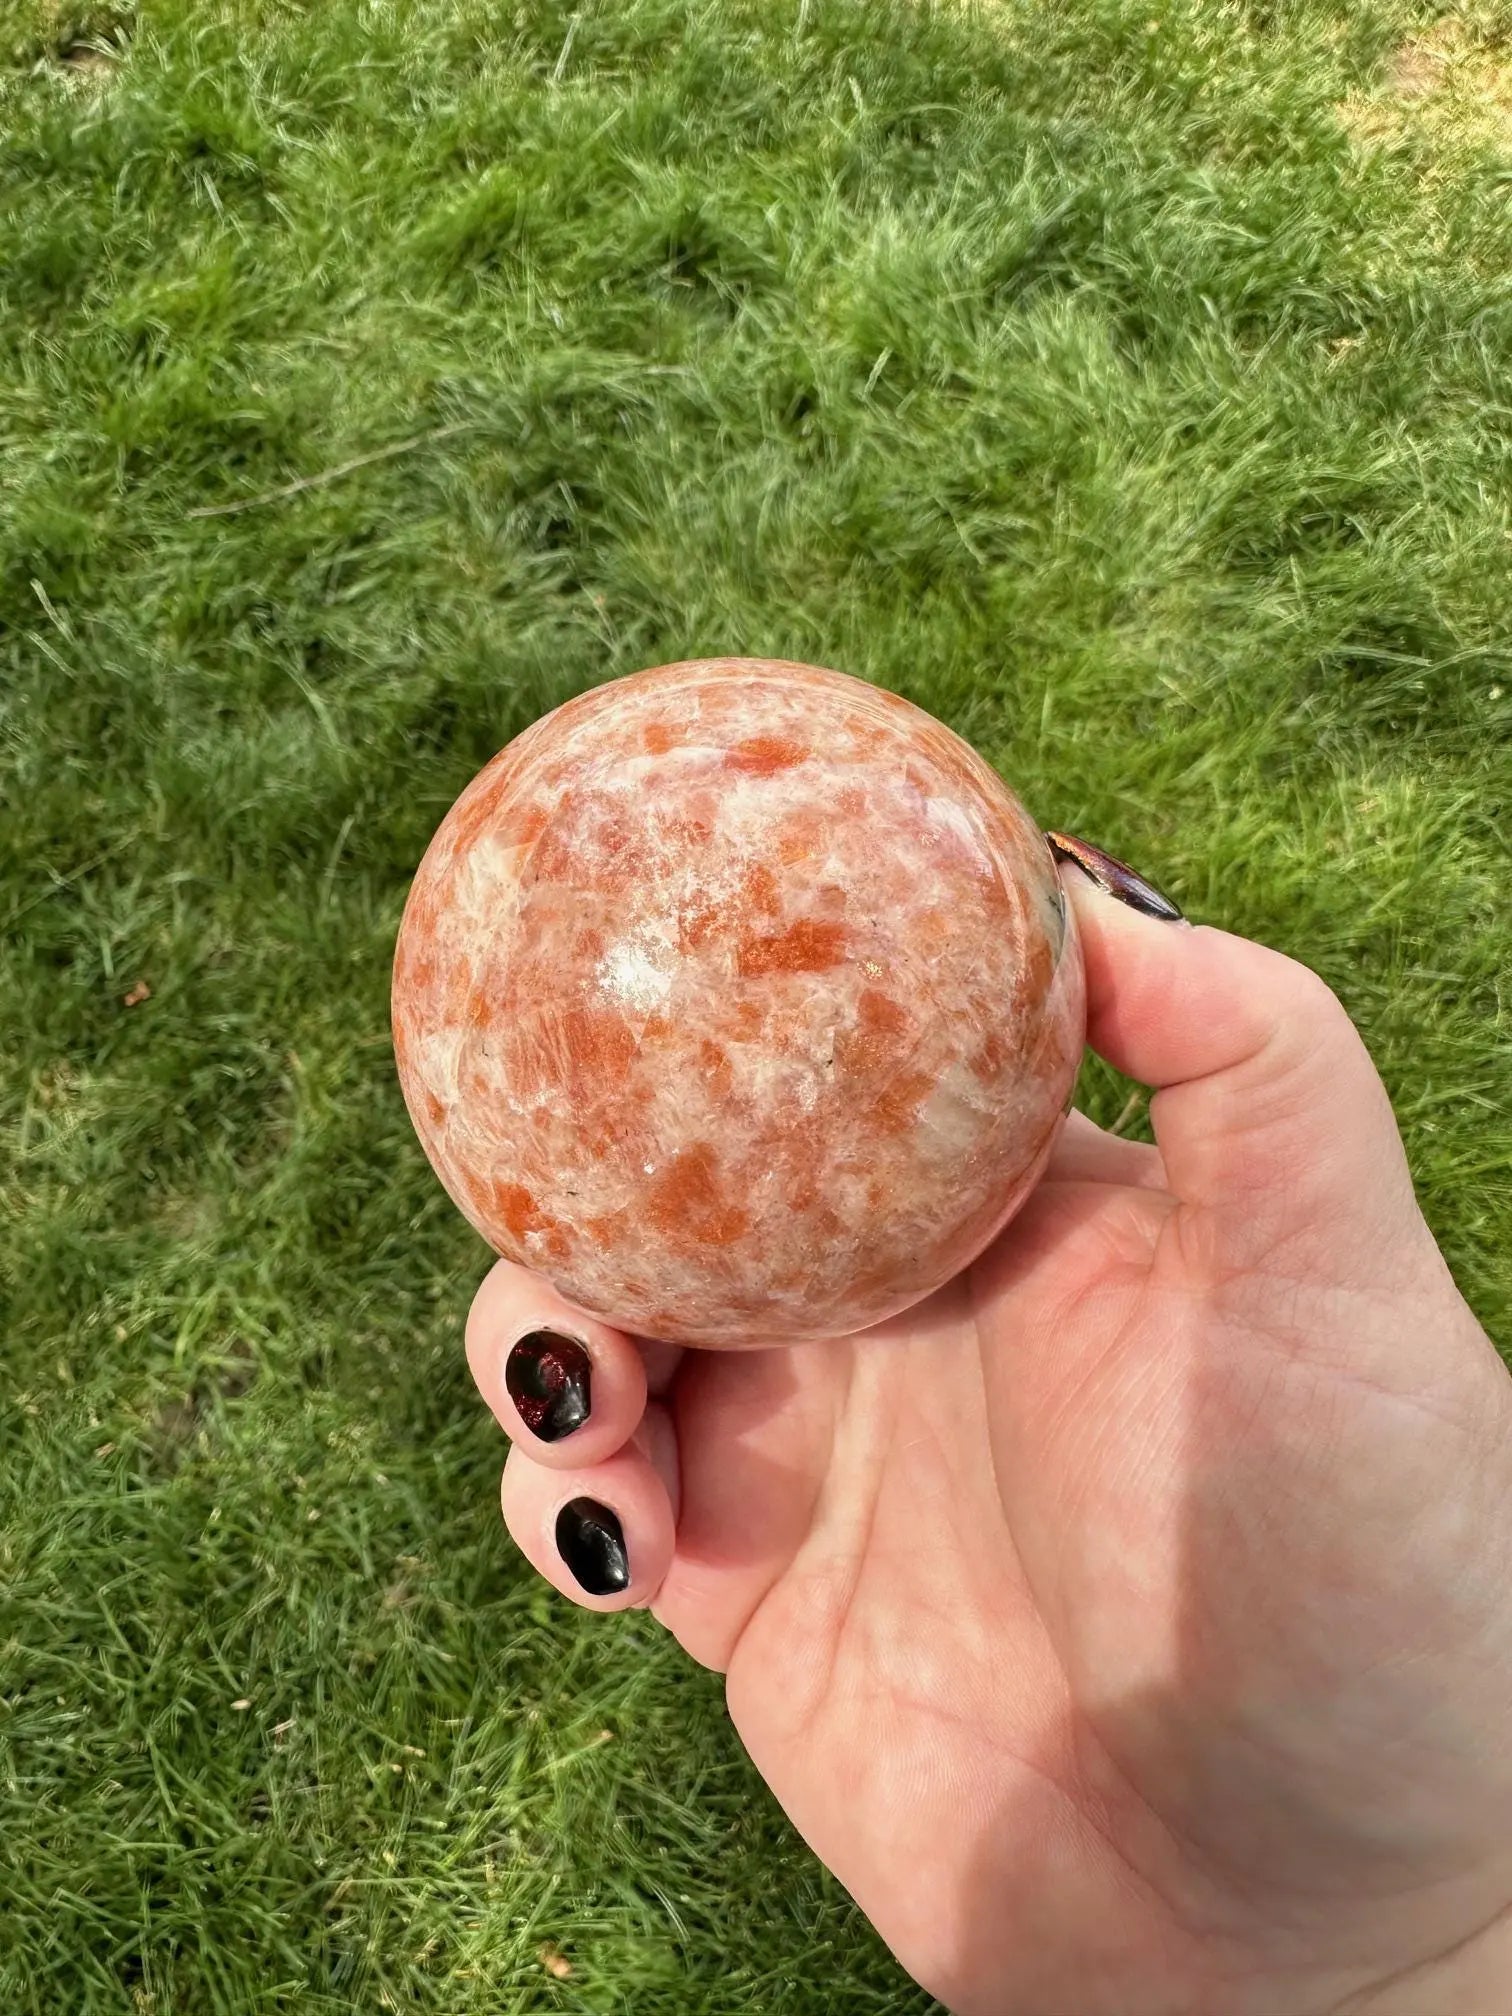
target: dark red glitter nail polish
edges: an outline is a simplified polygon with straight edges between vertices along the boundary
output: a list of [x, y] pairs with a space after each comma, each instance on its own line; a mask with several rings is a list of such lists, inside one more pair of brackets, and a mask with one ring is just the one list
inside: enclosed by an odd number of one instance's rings
[[525, 1335], [512, 1347], [505, 1365], [505, 1386], [524, 1423], [537, 1438], [549, 1443], [561, 1440], [584, 1424], [591, 1410], [591, 1358], [579, 1340], [550, 1330], [538, 1330]]

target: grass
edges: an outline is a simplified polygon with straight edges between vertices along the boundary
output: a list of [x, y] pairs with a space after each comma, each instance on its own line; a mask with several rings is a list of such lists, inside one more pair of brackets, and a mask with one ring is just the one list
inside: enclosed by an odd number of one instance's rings
[[[723, 1719], [719, 1689], [642, 1618], [583, 1620], [521, 1572], [495, 1517], [500, 1440], [468, 1389], [459, 1332], [485, 1256], [431, 1179], [403, 1118], [386, 1040], [386, 971], [408, 874], [461, 783], [530, 717], [589, 682], [684, 654], [759, 652], [834, 663], [906, 690], [977, 741], [1041, 815], [1123, 852], [1203, 918], [1282, 944], [1323, 971], [1356, 1014], [1392, 1088], [1428, 1214], [1472, 1303], [1503, 1340], [1512, 1317], [1509, 831], [1512, 826], [1511, 52], [1493, 12], [1282, 0], [1005, 0], [977, 11], [865, 0], [322, 0], [146, 0], [135, 9], [14, 0], [0, 28], [0, 1240], [8, 1398], [0, 1420], [0, 2004], [9, 2016], [367, 2011], [899, 2012], [924, 2006], [765, 1798]], [[1093, 1068], [1086, 1096], [1109, 1119], [1128, 1089]]]

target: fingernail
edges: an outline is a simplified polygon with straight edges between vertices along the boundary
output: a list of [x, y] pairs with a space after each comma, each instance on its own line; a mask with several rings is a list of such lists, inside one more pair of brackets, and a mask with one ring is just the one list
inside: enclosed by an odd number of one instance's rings
[[556, 1518], [556, 1540], [559, 1552], [579, 1584], [588, 1593], [601, 1596], [622, 1592], [629, 1584], [630, 1572], [620, 1520], [611, 1509], [588, 1497], [576, 1497], [563, 1505]]
[[538, 1330], [525, 1335], [510, 1349], [505, 1366], [505, 1384], [510, 1397], [526, 1426], [541, 1440], [548, 1443], [559, 1441], [583, 1425], [591, 1410], [591, 1358], [579, 1340], [550, 1330]]
[[1050, 831], [1045, 836], [1058, 858], [1075, 862], [1098, 888], [1142, 914], [1165, 921], [1185, 921], [1181, 909], [1153, 885], [1122, 861], [1098, 847], [1073, 836]]

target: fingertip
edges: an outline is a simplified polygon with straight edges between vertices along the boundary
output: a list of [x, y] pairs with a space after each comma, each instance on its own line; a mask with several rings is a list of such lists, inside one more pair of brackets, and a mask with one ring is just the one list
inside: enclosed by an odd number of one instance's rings
[[1076, 914], [1087, 985], [1088, 1043], [1123, 1074], [1157, 1088], [1206, 1075], [1231, 1063], [1261, 1042], [1277, 1018], [1276, 993], [1295, 989], [1302, 980], [1322, 985], [1309, 970], [1279, 951], [1182, 917], [1164, 917], [1139, 909], [1068, 862], [1061, 871]]
[[1077, 889], [1091, 889], [1120, 903], [1126, 909], [1158, 923], [1191, 926], [1178, 904], [1138, 871], [1105, 850], [1075, 836], [1050, 831], [1046, 836], [1059, 865], [1062, 884], [1075, 902]]
[[1069, 882], [1087, 977], [1087, 1043], [1119, 1072], [1155, 1090], [1150, 1113], [1171, 1188], [1184, 1202], [1221, 1207], [1225, 1265], [1296, 1238], [1342, 1251], [1352, 1242], [1372, 1252], [1393, 1241], [1412, 1214], [1411, 1183], [1390, 1103], [1359, 1032], [1332, 988], [1310, 967], [1279, 950], [1211, 926], [1184, 929], [1142, 913], [1075, 872]]
[[582, 1607], [606, 1613], [653, 1603], [671, 1564], [675, 1542], [675, 1523], [666, 1485], [646, 1453], [632, 1447], [593, 1467], [552, 1472], [524, 1458], [518, 1446], [511, 1451], [501, 1485], [501, 1507], [508, 1532], [527, 1559], [554, 1588]]
[[466, 1326], [467, 1358], [481, 1396], [524, 1456], [546, 1468], [578, 1468], [604, 1461], [629, 1441], [641, 1421], [646, 1402], [646, 1369], [640, 1352], [631, 1338], [567, 1302], [548, 1282], [510, 1263], [500, 1262], [487, 1276], [475, 1298]]

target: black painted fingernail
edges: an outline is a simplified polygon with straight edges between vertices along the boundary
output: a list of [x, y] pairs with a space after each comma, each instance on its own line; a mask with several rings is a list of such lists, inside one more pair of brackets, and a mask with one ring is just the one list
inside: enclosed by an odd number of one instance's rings
[[559, 1552], [586, 1593], [601, 1596], [618, 1593], [629, 1585], [630, 1572], [621, 1524], [613, 1510], [586, 1496], [572, 1499], [562, 1506], [556, 1520], [556, 1540]]
[[583, 1425], [591, 1410], [591, 1358], [579, 1340], [548, 1330], [538, 1330], [525, 1335], [510, 1349], [505, 1367], [505, 1386], [523, 1421], [535, 1436], [548, 1443], [559, 1441]]
[[1055, 855], [1078, 865], [1100, 889], [1144, 915], [1167, 921], [1183, 921], [1183, 914], [1179, 907], [1153, 885], [1126, 864], [1102, 849], [1073, 836], [1049, 831], [1046, 837]]

